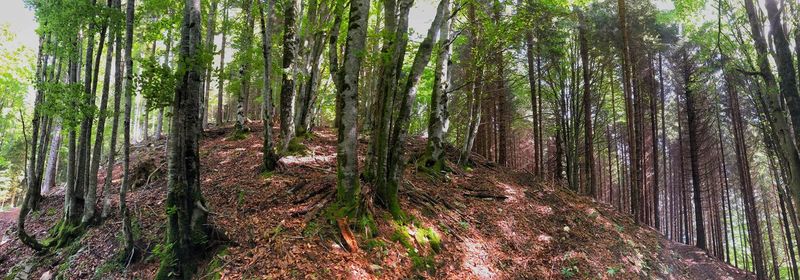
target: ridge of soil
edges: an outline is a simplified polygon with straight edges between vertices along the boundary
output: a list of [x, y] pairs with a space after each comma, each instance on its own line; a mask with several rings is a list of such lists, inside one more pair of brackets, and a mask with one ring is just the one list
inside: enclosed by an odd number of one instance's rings
[[[511, 170], [477, 159], [475, 168], [467, 171], [452, 165], [453, 173], [436, 177], [415, 170], [413, 161], [407, 164], [404, 183], [400, 191], [401, 206], [413, 221], [401, 225], [390, 220], [386, 212], [370, 205], [377, 225], [374, 239], [368, 237], [369, 226], [355, 229], [360, 251], [348, 252], [335, 224], [329, 221], [326, 209], [335, 196], [335, 178], [336, 137], [332, 129], [320, 128], [304, 141], [305, 153], [281, 158], [280, 169], [270, 174], [260, 174], [262, 126], [255, 123], [244, 139], [236, 140], [230, 127], [205, 132], [200, 148], [202, 189], [211, 211], [210, 223], [231, 240], [230, 244], [211, 243], [198, 265], [197, 279], [394, 279], [417, 278], [440, 279], [754, 279], [753, 275], [709, 257], [694, 247], [668, 241], [652, 229], [636, 225], [629, 217], [618, 213], [610, 206], [579, 195], [525, 172]], [[105, 222], [90, 229], [70, 247], [38, 256], [16, 239], [16, 214], [0, 213], [0, 274], [9, 279], [40, 279], [55, 275], [70, 279], [151, 279], [159, 266], [153, 251], [162, 240], [165, 227], [166, 164], [164, 141], [137, 145], [132, 155], [134, 186], [128, 195], [137, 243], [142, 259], [124, 265], [112, 261], [118, 249], [121, 216], [115, 213]], [[40, 210], [30, 215], [26, 230], [41, 240], [62, 214], [63, 196], [57, 193], [44, 197]], [[407, 143], [409, 158], [416, 158], [425, 148], [424, 139], [415, 138]], [[122, 168], [117, 163], [113, 173], [112, 206], [116, 207]], [[435, 249], [428, 233], [432, 231], [441, 237], [441, 249]], [[368, 143], [361, 141], [359, 154], [364, 155]], [[363, 196], [372, 195], [369, 185], [364, 185]], [[448, 155], [458, 155], [457, 150], [449, 148]], [[103, 182], [105, 172], [100, 172], [98, 182]]]

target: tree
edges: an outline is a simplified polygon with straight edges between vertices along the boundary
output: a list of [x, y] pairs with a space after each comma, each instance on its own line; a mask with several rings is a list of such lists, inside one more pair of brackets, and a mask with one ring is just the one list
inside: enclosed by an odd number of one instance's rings
[[[271, 82], [270, 78], [271, 74], [271, 50], [272, 44], [270, 35], [272, 26], [270, 18], [265, 15], [262, 4], [259, 4], [260, 20], [262, 35], [262, 53], [264, 61], [264, 72], [263, 81], [264, 87], [263, 96], [264, 108], [262, 114], [262, 121], [264, 126], [263, 145], [262, 149], [263, 157], [263, 169], [267, 172], [276, 169], [278, 157], [275, 152], [272, 136], [272, 99]], [[265, 0], [268, 1], [266, 14], [269, 15], [273, 10], [274, 4], [274, 0]]]
[[[333, 77], [336, 84], [337, 95], [336, 108], [336, 122], [338, 143], [337, 148], [337, 202], [344, 210], [347, 216], [356, 218], [360, 210], [360, 196], [361, 190], [358, 169], [358, 129], [357, 125], [359, 77], [361, 71], [362, 53], [364, 51], [368, 25], [367, 26], [370, 4], [370, 0], [351, 1], [349, 12], [349, 17], [347, 37], [345, 45], [344, 60], [342, 66], [335, 65], [336, 61], [332, 61], [331, 70], [337, 75]], [[341, 19], [337, 18], [337, 22]]]
[[252, 0], [244, 0], [242, 3], [242, 12], [245, 16], [245, 27], [242, 32], [241, 39], [240, 55], [242, 55], [242, 63], [240, 71], [241, 79], [241, 84], [240, 91], [237, 96], [236, 128], [238, 132], [243, 132], [247, 130], [245, 126], [249, 104], [250, 83], [251, 73], [250, 65], [253, 30], [254, 23], [251, 6], [252, 6]]
[[449, 101], [448, 92], [450, 89], [450, 79], [448, 75], [450, 60], [450, 55], [452, 44], [450, 33], [451, 18], [449, 4], [443, 8], [445, 16], [439, 30], [439, 40], [436, 47], [438, 51], [435, 65], [434, 84], [430, 104], [430, 111], [428, 119], [428, 138], [426, 151], [421, 160], [421, 164], [432, 173], [436, 174], [447, 169], [445, 163], [445, 152], [444, 148], [445, 140], [445, 135], [448, 131], [449, 127], [449, 116], [448, 105]]
[[284, 18], [283, 54], [282, 67], [283, 71], [282, 76], [280, 98], [280, 110], [281, 152], [283, 154], [287, 153], [291, 142], [295, 134], [294, 117], [295, 85], [295, 72], [294, 74], [296, 54], [298, 46], [297, 45], [296, 7], [298, 4], [298, 0], [291, 0], [285, 4], [284, 11]]
[[133, 238], [130, 217], [127, 206], [127, 191], [130, 187], [131, 182], [130, 165], [131, 125], [131, 114], [133, 103], [132, 97], [133, 93], [133, 60], [132, 56], [133, 40], [133, 29], [135, 18], [135, 0], [128, 0], [126, 8], [125, 33], [125, 44], [124, 48], [125, 56], [125, 77], [124, 84], [125, 106], [123, 120], [123, 180], [119, 192], [119, 202], [120, 214], [123, 218], [122, 229], [122, 234], [125, 240], [124, 247], [121, 256], [130, 256], [133, 252]]
[[587, 30], [586, 22], [582, 13], [579, 9], [578, 16], [580, 19], [579, 34], [580, 48], [583, 82], [583, 98], [584, 146], [585, 163], [584, 170], [587, 185], [585, 189], [588, 195], [592, 196], [596, 196], [595, 170], [593, 140], [592, 118], [591, 91], [590, 73], [588, 44], [586, 36]]
[[189, 279], [194, 269], [192, 262], [200, 244], [206, 241], [210, 229], [207, 223], [208, 209], [200, 188], [200, 166], [199, 149], [200, 121], [199, 100], [202, 93], [204, 67], [207, 64], [202, 61], [201, 21], [200, 0], [186, 0], [185, 3], [179, 53], [178, 78], [173, 105], [172, 128], [169, 139], [168, 172], [168, 190], [166, 205], [168, 221], [164, 252], [156, 279], [178, 278]]

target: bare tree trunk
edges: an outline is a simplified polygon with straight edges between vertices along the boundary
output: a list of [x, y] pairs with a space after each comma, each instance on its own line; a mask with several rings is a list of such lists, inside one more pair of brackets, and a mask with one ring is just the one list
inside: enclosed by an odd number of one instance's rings
[[483, 66], [477, 65], [479, 60], [478, 55], [479, 33], [478, 24], [475, 23], [476, 13], [475, 3], [469, 3], [468, 14], [468, 21], [472, 23], [469, 28], [469, 43], [470, 45], [469, 58], [472, 62], [468, 69], [471, 73], [466, 77], [471, 80], [472, 86], [469, 91], [468, 101], [469, 121], [463, 147], [460, 155], [458, 164], [463, 166], [468, 164], [470, 159], [475, 139], [481, 123], [481, 106], [482, 104], [481, 91], [483, 79]]

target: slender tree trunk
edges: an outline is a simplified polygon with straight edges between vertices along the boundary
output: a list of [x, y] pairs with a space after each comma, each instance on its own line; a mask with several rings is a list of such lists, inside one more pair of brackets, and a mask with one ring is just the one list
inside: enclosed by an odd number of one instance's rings
[[593, 131], [591, 117], [592, 113], [591, 96], [591, 90], [588, 47], [588, 42], [586, 36], [587, 29], [585, 19], [582, 12], [578, 12], [580, 24], [579, 31], [580, 52], [582, 68], [583, 84], [583, 111], [584, 133], [584, 154], [585, 160], [584, 173], [587, 179], [586, 182], [588, 186], [586, 188], [588, 196], [596, 197], [596, 186], [593, 138]]
[[[785, 99], [793, 128], [795, 141], [800, 142], [800, 94], [798, 93], [796, 72], [790, 47], [782, 21], [781, 16], [783, 8], [779, 9], [776, 0], [765, 0], [764, 3], [767, 11], [771, 34], [774, 44], [776, 65], [778, 69], [780, 89], [780, 93]], [[793, 193], [796, 203], [800, 203], [800, 186], [796, 186], [789, 191]]]
[[[105, 123], [107, 111], [108, 95], [111, 84], [111, 72], [113, 48], [113, 40], [109, 39], [105, 62], [104, 82], [102, 91], [96, 130], [94, 146], [88, 180], [89, 183], [85, 197], [86, 202], [84, 205], [82, 223], [94, 223], [96, 217], [97, 185], [97, 176], [101, 159], [101, 154], [105, 128]], [[104, 23], [104, 27], [101, 35], [100, 46], [98, 52], [98, 57], [102, 52], [102, 46], [108, 27], [108, 23]], [[107, 4], [111, 7], [111, 1]]]
[[272, 117], [271, 113], [273, 104], [271, 86], [271, 47], [272, 49], [271, 34], [272, 24], [270, 14], [273, 13], [274, 0], [265, 0], [268, 1], [266, 15], [263, 8], [263, 4], [259, 3], [260, 18], [260, 22], [262, 34], [262, 55], [265, 62], [264, 67], [263, 85], [264, 89], [263, 93], [264, 111], [261, 115], [264, 128], [264, 137], [262, 150], [263, 156], [263, 169], [267, 172], [276, 169], [278, 157], [275, 152], [272, 134]]
[[694, 63], [687, 53], [683, 52], [681, 60], [681, 71], [683, 86], [682, 92], [684, 96], [686, 104], [686, 109], [687, 123], [689, 135], [689, 148], [691, 171], [695, 220], [695, 229], [696, 241], [695, 245], [700, 249], [707, 250], [707, 245], [705, 231], [705, 225], [703, 217], [702, 194], [700, 177], [699, 152], [700, 147], [698, 131], [699, 121], [697, 118], [697, 108], [695, 108], [695, 94], [690, 87], [694, 82], [694, 66], [691, 64]]
[[[111, 193], [113, 173], [115, 162], [115, 158], [117, 151], [117, 141], [121, 103], [121, 98], [124, 94], [122, 86], [123, 80], [124, 63], [122, 59], [122, 45], [123, 41], [122, 36], [122, 25], [114, 25], [115, 50], [115, 55], [114, 59], [115, 63], [114, 90], [114, 108], [111, 133], [111, 138], [109, 144], [108, 160], [106, 166], [106, 175], [104, 181], [104, 196], [103, 209], [101, 215], [101, 219], [106, 219], [110, 213], [111, 209]], [[114, 9], [121, 9], [121, 0], [114, 0]]]
[[468, 14], [468, 21], [472, 23], [469, 27], [469, 58], [472, 62], [468, 69], [471, 73], [466, 77], [471, 80], [472, 86], [469, 91], [468, 101], [469, 121], [463, 147], [459, 159], [459, 165], [467, 165], [472, 151], [475, 139], [481, 123], [481, 104], [482, 106], [481, 90], [483, 79], [483, 67], [479, 65], [478, 49], [479, 40], [478, 35], [479, 30], [475, 22], [476, 14], [475, 3], [469, 3]]
[[[211, 0], [211, 8], [208, 17], [206, 27], [206, 40], [204, 45], [205, 47], [212, 57], [216, 50], [216, 47], [214, 43], [214, 39], [216, 24], [217, 11], [219, 0]], [[212, 71], [213, 67], [212, 68], [213, 61], [209, 61], [206, 66], [206, 70], [203, 81], [204, 81], [202, 102], [201, 106], [202, 122], [202, 129], [204, 130], [208, 128], [208, 112]]]
[[250, 87], [251, 70], [250, 59], [250, 50], [252, 46], [252, 41], [254, 21], [251, 9], [252, 0], [242, 1], [242, 12], [245, 16], [245, 26], [241, 38], [241, 44], [239, 51], [245, 54], [242, 60], [242, 64], [240, 70], [241, 86], [240, 91], [237, 96], [237, 104], [236, 127], [237, 131], [243, 132], [249, 130], [245, 127], [248, 116], [247, 115]]
[[122, 234], [125, 241], [121, 257], [127, 257], [133, 254], [133, 240], [130, 216], [127, 207], [127, 191], [130, 186], [130, 156], [131, 134], [131, 112], [133, 104], [132, 97], [134, 93], [133, 89], [134, 85], [133, 80], [133, 59], [132, 55], [133, 39], [134, 12], [135, 0], [127, 0], [126, 15], [125, 44], [124, 48], [125, 56], [125, 77], [124, 84], [125, 106], [123, 120], [123, 180], [119, 192], [119, 207], [123, 222], [122, 229]]
[[227, 44], [228, 18], [228, 11], [229, 9], [228, 4], [228, 0], [225, 0], [223, 7], [223, 20], [221, 28], [222, 36], [222, 40], [220, 56], [220, 63], [218, 69], [218, 81], [217, 104], [217, 111], [216, 120], [217, 126], [222, 126], [225, 121], [223, 111], [224, 102], [223, 101], [225, 76], [224, 78], [225, 53]]

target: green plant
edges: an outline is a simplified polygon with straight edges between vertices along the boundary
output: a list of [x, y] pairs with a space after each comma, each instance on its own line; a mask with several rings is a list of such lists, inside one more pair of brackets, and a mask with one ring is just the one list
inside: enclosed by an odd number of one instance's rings
[[565, 278], [571, 278], [576, 277], [579, 272], [579, 268], [578, 270], [577, 266], [573, 265], [574, 266], [562, 267], [561, 271], [561, 275]]
[[461, 229], [465, 230], [469, 229], [469, 223], [468, 223], [465, 221], [461, 221], [460, 220], [459, 225], [461, 228]]
[[607, 275], [608, 275], [612, 277], [619, 273], [621, 270], [620, 268], [614, 267], [608, 267], [607, 272], [606, 271]]

